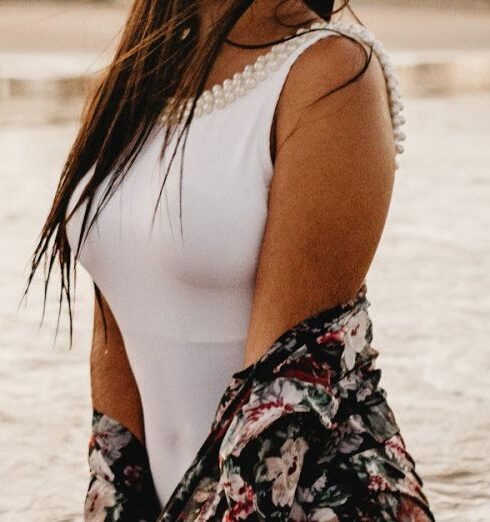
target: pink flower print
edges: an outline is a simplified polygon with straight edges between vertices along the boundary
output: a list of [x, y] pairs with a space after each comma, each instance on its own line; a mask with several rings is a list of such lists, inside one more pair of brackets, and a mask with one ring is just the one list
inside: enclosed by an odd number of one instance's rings
[[276, 420], [283, 416], [293, 412], [310, 411], [309, 405], [302, 404], [304, 397], [303, 390], [293, 382], [282, 378], [278, 378], [265, 388], [255, 391], [250, 395], [249, 402], [242, 407], [242, 416], [236, 416], [230, 425], [222, 441], [219, 454], [219, 465], [231, 454], [238, 456], [245, 445], [251, 440], [255, 438]]
[[369, 489], [376, 491], [382, 491], [386, 490], [389, 486], [389, 482], [381, 475], [371, 475], [369, 479], [368, 488]]
[[381, 474], [377, 464], [373, 461], [367, 463], [366, 468], [369, 475], [368, 489], [375, 491], [384, 491], [389, 488], [390, 485], [386, 478]]
[[404, 467], [407, 467], [406, 449], [401, 439], [398, 434], [385, 441], [385, 446], [386, 452], [391, 458], [395, 458], [398, 462], [404, 465]]
[[228, 498], [233, 501], [233, 506], [227, 510], [223, 518], [223, 522], [234, 522], [245, 519], [252, 513], [254, 512], [254, 493], [252, 487], [244, 481], [240, 475], [236, 473], [230, 473], [227, 480], [224, 483], [224, 489]]
[[316, 344], [341, 343], [345, 342], [344, 341], [344, 337], [346, 332], [344, 326], [335, 330], [329, 331], [321, 335], [316, 338]]
[[331, 371], [328, 364], [320, 361], [315, 360], [314, 354], [308, 353], [303, 356], [300, 360], [293, 361], [289, 366], [284, 366], [281, 370], [281, 375], [288, 379], [295, 379], [306, 383], [317, 384], [326, 389], [330, 389], [331, 385]]

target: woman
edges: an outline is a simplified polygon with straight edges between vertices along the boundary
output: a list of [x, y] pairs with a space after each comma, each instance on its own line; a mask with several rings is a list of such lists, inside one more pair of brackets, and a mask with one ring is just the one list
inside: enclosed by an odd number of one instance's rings
[[[369, 346], [371, 327], [366, 311], [365, 278], [381, 236], [391, 199], [396, 153], [402, 151], [401, 110], [392, 68], [382, 46], [359, 26], [333, 22], [333, 2], [322, 0], [237, 0], [225, 3], [212, 0], [136, 0], [114, 60], [94, 94], [62, 174], [58, 190], [33, 259], [32, 275], [54, 238], [47, 278], [57, 255], [62, 269], [62, 288], [70, 304], [70, 251], [92, 276], [96, 295], [91, 367], [94, 414], [89, 459], [92, 476], [84, 511], [87, 520], [193, 520], [433, 520], [420, 481], [383, 394], [373, 362], [377, 352]], [[251, 415], [253, 400], [270, 413], [267, 422], [263, 414]], [[295, 401], [285, 392], [295, 386]], [[274, 404], [267, 399], [278, 388]]]

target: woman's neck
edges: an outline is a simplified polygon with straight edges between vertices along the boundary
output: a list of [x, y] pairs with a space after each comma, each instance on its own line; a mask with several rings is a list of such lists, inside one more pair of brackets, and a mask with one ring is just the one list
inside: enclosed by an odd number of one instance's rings
[[[229, 34], [231, 40], [243, 43], [255, 43], [283, 37], [291, 33], [287, 25], [296, 25], [317, 17], [314, 13], [306, 7], [302, 0], [287, 0], [283, 3], [276, 0], [255, 0], [252, 4], [244, 13], [236, 23]], [[220, 0], [202, 0], [201, 9], [201, 32], [203, 39], [224, 13], [227, 7], [227, 3]]]

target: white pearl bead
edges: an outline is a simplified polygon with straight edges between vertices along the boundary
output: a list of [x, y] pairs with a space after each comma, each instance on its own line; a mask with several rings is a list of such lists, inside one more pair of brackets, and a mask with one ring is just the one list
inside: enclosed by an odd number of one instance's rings
[[277, 56], [273, 53], [270, 50], [264, 57], [264, 61], [265, 65], [268, 63], [272, 61], [276, 61], [277, 60]]
[[277, 61], [269, 61], [266, 66], [266, 70], [270, 73], [273, 72], [278, 69], [279, 65], [279, 62]]
[[235, 96], [234, 93], [230, 92], [226, 92], [224, 97], [225, 101], [227, 104], [231, 103], [235, 100]]
[[400, 114], [396, 116], [395, 116], [393, 120], [396, 125], [404, 125], [406, 122], [406, 120], [404, 116]]
[[242, 86], [240, 86], [235, 88], [235, 92], [236, 96], [240, 96], [240, 97], [244, 95], [246, 91], [246, 89]]
[[223, 87], [220, 85], [215, 85], [212, 87], [212, 91], [215, 96], [221, 96], [223, 93]]
[[214, 106], [219, 109], [221, 109], [225, 107], [226, 103], [224, 98], [222, 97], [217, 97], [215, 100]]
[[247, 65], [244, 69], [242, 74], [245, 79], [251, 78], [253, 76], [254, 70], [253, 66], [251, 65]]
[[394, 76], [390, 75], [387, 80], [388, 87], [392, 89], [396, 88], [397, 87], [399, 83], [398, 79]]
[[245, 86], [249, 89], [251, 89], [255, 87], [257, 83], [257, 82], [253, 76], [246, 78], [245, 82]]
[[310, 38], [310, 36], [306, 34], [302, 34], [304, 35], [298, 36], [296, 39], [296, 43], [297, 41], [298, 46], [303, 44], [305, 42]]
[[392, 77], [392, 76], [396, 77], [396, 72], [393, 66], [389, 61], [384, 67], [383, 65], [383, 70], [386, 77]]
[[254, 77], [258, 81], [264, 81], [267, 77], [268, 76], [266, 71], [264, 70], [259, 70], [255, 72]]
[[[401, 143], [406, 140], [406, 136], [401, 130], [401, 126], [407, 122], [402, 113], [404, 109], [400, 92], [398, 88], [399, 82], [396, 72], [391, 62], [390, 56], [383, 46], [381, 42], [377, 41], [372, 33], [365, 28], [359, 25], [354, 25], [343, 22], [331, 23], [330, 28], [336, 29], [344, 33], [355, 37], [372, 47], [373, 52], [377, 55], [382, 67], [390, 103], [390, 110], [395, 141], [395, 146], [397, 154], [403, 153], [405, 149]], [[398, 163], [396, 167], [398, 170]]]
[[391, 105], [391, 110], [394, 115], [397, 115], [401, 113], [403, 109], [403, 107], [401, 103], [396, 102]]
[[287, 53], [281, 52], [271, 51], [278, 62], [281, 63], [285, 61], [289, 55]]
[[389, 65], [390, 61], [390, 60], [387, 55], [382, 54], [379, 56], [379, 60], [381, 64], [383, 67], [387, 67]]
[[233, 81], [229, 79], [225, 79], [223, 83], [223, 88], [224, 92], [229, 92], [233, 90], [234, 86]]
[[281, 54], [286, 55], [288, 51], [287, 50], [286, 43], [280, 43], [282, 44], [278, 44], [276, 48], [275, 46], [274, 52], [277, 54]]
[[[400, 128], [406, 121], [402, 113], [404, 108], [398, 88], [399, 82], [389, 56], [381, 42], [377, 41], [372, 33], [362, 26], [339, 21], [340, 22], [324, 23], [317, 22], [307, 27], [300, 27], [296, 32], [296, 37], [289, 40], [273, 46], [267, 54], [258, 57], [254, 63], [246, 66], [242, 72], [235, 73], [231, 79], [224, 80], [222, 84], [218, 84], [203, 92], [196, 102], [193, 116], [198, 117], [204, 114], [208, 114], [215, 109], [221, 109], [256, 86], [258, 82], [266, 80], [268, 74], [276, 70], [300, 45], [308, 40], [320, 29], [336, 30], [358, 38], [359, 40], [372, 46], [373, 52], [377, 55], [382, 67], [389, 95], [393, 129], [397, 154], [404, 153], [404, 148], [401, 142], [407, 138]], [[192, 98], [179, 106], [184, 118], [188, 118], [193, 102]], [[171, 108], [172, 97], [168, 100], [162, 118], [162, 122], [166, 120], [166, 115]]]

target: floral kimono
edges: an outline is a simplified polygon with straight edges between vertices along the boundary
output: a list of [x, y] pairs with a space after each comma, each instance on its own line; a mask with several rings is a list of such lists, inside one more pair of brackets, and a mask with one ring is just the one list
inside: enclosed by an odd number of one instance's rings
[[310, 316], [281, 335], [257, 362], [234, 374], [218, 405], [209, 433], [188, 469], [163, 508], [158, 504], [144, 448], [130, 432], [110, 418], [94, 410], [93, 433], [89, 453], [92, 476], [86, 499], [86, 521], [211, 521], [376, 522], [381, 521], [426, 522], [435, 520], [422, 488], [423, 483], [415, 469], [415, 463], [408, 452], [393, 413], [387, 403], [385, 390], [378, 386], [382, 371], [374, 366], [379, 352], [371, 346], [372, 324], [366, 308], [370, 307], [364, 283], [354, 300]]

